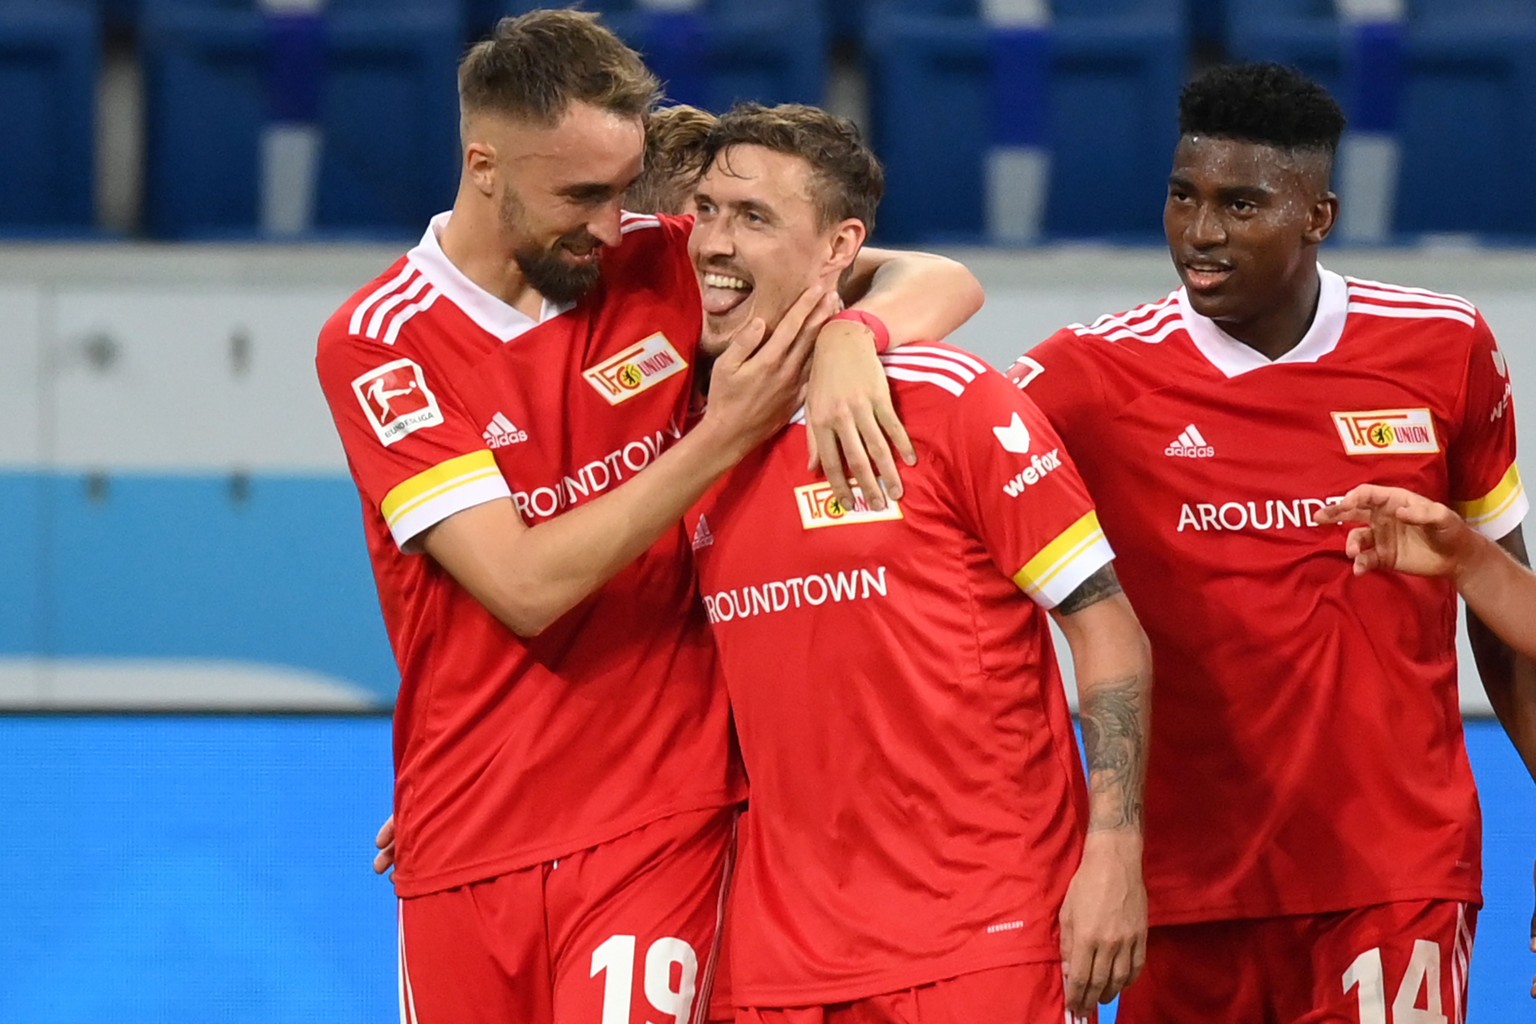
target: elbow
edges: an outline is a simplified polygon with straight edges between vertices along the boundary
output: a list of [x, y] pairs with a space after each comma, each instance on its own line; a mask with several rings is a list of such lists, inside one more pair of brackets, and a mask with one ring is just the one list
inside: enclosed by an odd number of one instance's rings
[[962, 300], [966, 303], [967, 317], [973, 316], [982, 309], [985, 301], [985, 292], [980, 281], [966, 268], [962, 265], [960, 269], [964, 272], [963, 284], [960, 289]]
[[518, 596], [504, 594], [486, 603], [487, 609], [504, 626], [521, 639], [529, 640], [538, 637], [557, 621], [567, 609], [554, 607], [551, 603], [538, 600], [538, 595], [525, 593]]
[[958, 261], [943, 256], [932, 256], [943, 268], [946, 280], [946, 290], [953, 298], [959, 311], [968, 319], [982, 309], [985, 299], [985, 291], [980, 281], [968, 267]]

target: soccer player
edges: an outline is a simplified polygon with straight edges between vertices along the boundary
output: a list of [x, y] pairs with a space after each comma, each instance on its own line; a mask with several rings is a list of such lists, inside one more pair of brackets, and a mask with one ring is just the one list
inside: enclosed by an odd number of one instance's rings
[[[727, 707], [695, 590], [681, 514], [724, 470], [786, 419], [800, 389], [806, 351], [835, 299], [825, 290], [809, 290], [769, 337], [754, 319], [713, 366], [710, 409], [685, 437], [702, 317], [682, 219], [620, 214], [620, 198], [641, 169], [644, 124], [657, 84], [636, 55], [587, 14], [546, 10], [499, 23], [493, 38], [470, 49], [460, 67], [464, 170], [453, 210], [432, 222], [421, 243], [342, 306], [321, 330], [317, 369], [360, 492], [371, 559], [402, 682], [394, 722], [402, 1016], [411, 1021], [571, 1022], [688, 1019], [715, 932], [723, 870], [742, 784], [730, 768]], [[975, 299], [952, 263], [911, 259], [870, 302], [944, 318]], [[869, 357], [869, 328], [844, 322], [820, 331], [818, 350]], [[881, 270], [904, 263], [886, 253]]]
[[[1480, 890], [1481, 817], [1461, 730], [1454, 649], [1455, 593], [1446, 582], [1383, 574], [1354, 578], [1337, 535], [1314, 526], [1314, 513], [1367, 477], [1415, 489], [1455, 506], [1486, 536], [1522, 552], [1519, 525], [1528, 505], [1517, 470], [1506, 366], [1483, 316], [1464, 298], [1341, 276], [1318, 265], [1317, 250], [1333, 228], [1339, 204], [1328, 183], [1344, 115], [1323, 88], [1275, 64], [1216, 67], [1185, 87], [1164, 215], [1167, 243], [1183, 286], [1161, 300], [1055, 333], [1010, 370], [1074, 453], [1118, 555], [1119, 575], [1150, 636], [1157, 679], [1147, 792], [1146, 867], [1151, 919], [1145, 973], [1120, 1003], [1124, 1024], [1202, 1021], [1461, 1021]], [[1491, 694], [1514, 692], [1508, 651], [1474, 621], [1479, 666]], [[1527, 763], [1536, 765], [1536, 743], [1516, 735]]]
[[[1141, 877], [1141, 782], [1150, 672], [1145, 640], [1114, 576], [1110, 551], [1070, 457], [1036, 409], [999, 373], [957, 347], [924, 343], [883, 357], [898, 411], [921, 458], [907, 473], [903, 496], [876, 510], [859, 491], [848, 506], [805, 464], [805, 426], [798, 422], [736, 466], [691, 514], [692, 545], [752, 788], [728, 931], [733, 992], [740, 1024], [849, 1024], [866, 1021], [1058, 1022], [1086, 1014], [1129, 982], [1139, 968], [1145, 909]], [[692, 248], [706, 307], [705, 351], [722, 351], [750, 313], [774, 322], [802, 290], [844, 274], [870, 230], [884, 183], [880, 166], [850, 123], [808, 106], [746, 107], [724, 114], [710, 139], [715, 155], [697, 189]], [[1087, 794], [1045, 613], [1061, 624], [1075, 657], [1092, 787]]]

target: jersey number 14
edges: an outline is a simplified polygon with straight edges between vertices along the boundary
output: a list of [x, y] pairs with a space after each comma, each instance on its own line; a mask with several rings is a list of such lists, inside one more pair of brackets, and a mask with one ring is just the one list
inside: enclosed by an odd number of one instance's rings
[[[1390, 1024], [1449, 1024], [1443, 1009], [1440, 947], [1434, 942], [1418, 938], [1415, 942], [1408, 967], [1391, 1005]], [[1360, 1024], [1389, 1024], [1383, 963], [1380, 947], [1375, 947], [1359, 955], [1342, 977], [1344, 993], [1357, 990]]]

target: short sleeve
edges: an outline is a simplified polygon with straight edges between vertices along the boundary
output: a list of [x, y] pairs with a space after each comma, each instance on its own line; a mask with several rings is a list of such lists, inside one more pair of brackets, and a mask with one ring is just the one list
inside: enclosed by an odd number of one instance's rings
[[397, 544], [405, 551], [411, 541], [433, 525], [466, 508], [511, 495], [510, 490], [482, 436], [440, 375], [395, 347], [341, 332], [332, 335], [330, 324], [322, 334], [317, 359], [319, 379], [359, 489], [366, 501], [379, 509]]
[[1060, 436], [1074, 442], [1092, 430], [1099, 421], [1102, 402], [1097, 372], [1081, 355], [1084, 342], [1069, 328], [1064, 328], [1022, 355], [1006, 372], [1007, 377], [1041, 410]]
[[956, 504], [983, 542], [997, 566], [1044, 609], [1053, 608], [1114, 557], [1088, 492], [1058, 435], [1039, 408], [1004, 376], [990, 369], [971, 382], [957, 399], [944, 451], [951, 465]]
[[1447, 453], [1451, 497], [1457, 512], [1485, 536], [1498, 541], [1519, 525], [1530, 507], [1516, 464], [1516, 430], [1508, 365], [1488, 325], [1478, 313], [1469, 352], [1460, 417]]

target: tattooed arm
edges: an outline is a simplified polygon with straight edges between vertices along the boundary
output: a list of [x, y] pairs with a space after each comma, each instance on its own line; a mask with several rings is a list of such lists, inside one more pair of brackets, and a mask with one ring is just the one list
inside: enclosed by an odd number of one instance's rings
[[1147, 641], [1110, 565], [1098, 570], [1053, 611], [1067, 640], [1075, 663], [1083, 739], [1089, 768], [1089, 826], [1082, 860], [1072, 880], [1061, 911], [1061, 941], [1068, 1007], [1085, 1015], [1096, 1002], [1108, 1002], [1136, 978], [1145, 956], [1146, 898], [1141, 869], [1143, 798], [1150, 708], [1151, 664]]

